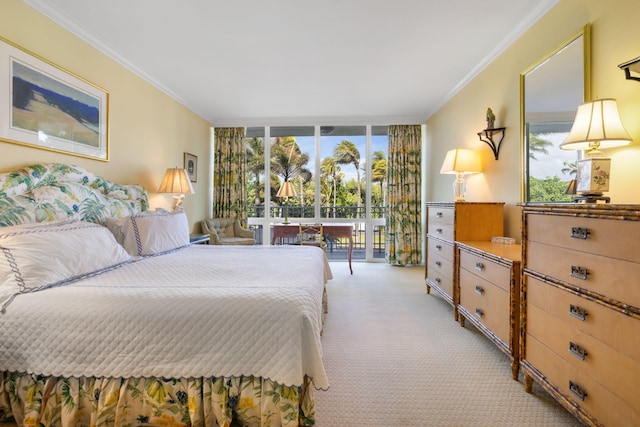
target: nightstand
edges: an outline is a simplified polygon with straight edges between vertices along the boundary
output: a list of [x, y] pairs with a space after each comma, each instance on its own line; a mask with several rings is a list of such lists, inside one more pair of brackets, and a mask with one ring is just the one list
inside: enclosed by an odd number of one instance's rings
[[210, 236], [207, 234], [190, 234], [190, 243], [193, 244], [206, 244], [208, 245], [210, 241]]

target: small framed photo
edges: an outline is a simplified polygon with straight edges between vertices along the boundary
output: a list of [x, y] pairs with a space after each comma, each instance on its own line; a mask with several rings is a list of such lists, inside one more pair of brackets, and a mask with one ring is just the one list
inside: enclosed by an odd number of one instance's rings
[[184, 152], [184, 168], [188, 175], [191, 182], [197, 182], [197, 156]]
[[109, 161], [109, 145], [108, 123], [109, 93], [98, 86], [0, 37], [0, 141], [104, 161]]

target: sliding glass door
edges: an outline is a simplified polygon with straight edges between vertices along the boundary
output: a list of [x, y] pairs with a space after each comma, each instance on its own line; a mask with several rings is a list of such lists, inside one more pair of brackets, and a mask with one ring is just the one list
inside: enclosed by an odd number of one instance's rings
[[[354, 224], [354, 246], [353, 259], [384, 260], [384, 230], [386, 182], [386, 165], [388, 142], [387, 126], [289, 126], [285, 127], [257, 127], [247, 128], [248, 179], [249, 225], [255, 229], [262, 244], [271, 243], [271, 225], [287, 221], [293, 223], [308, 222], [341, 223]], [[329, 242], [327, 253], [330, 259], [347, 259], [347, 239], [334, 239]], [[285, 187], [293, 187], [293, 191], [284, 191]]]

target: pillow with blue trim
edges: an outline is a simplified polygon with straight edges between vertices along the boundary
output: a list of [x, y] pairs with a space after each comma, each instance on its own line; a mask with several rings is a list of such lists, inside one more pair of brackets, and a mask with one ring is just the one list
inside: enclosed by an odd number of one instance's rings
[[0, 228], [0, 305], [2, 313], [17, 294], [36, 291], [55, 286], [59, 286], [115, 268], [133, 259], [116, 241], [109, 229], [97, 224], [72, 219], [51, 223], [27, 224]]
[[158, 255], [190, 245], [188, 220], [184, 211], [174, 212], [169, 212], [165, 210], [156, 210], [128, 216], [120, 223], [120, 232], [123, 239], [122, 244], [129, 254], [136, 257]]

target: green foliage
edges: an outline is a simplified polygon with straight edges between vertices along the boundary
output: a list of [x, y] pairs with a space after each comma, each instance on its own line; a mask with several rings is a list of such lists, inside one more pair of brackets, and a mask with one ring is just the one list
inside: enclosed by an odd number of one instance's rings
[[[295, 137], [280, 137], [272, 139], [270, 164], [271, 174], [268, 180], [264, 180], [264, 140], [260, 138], [246, 138], [247, 170], [248, 174], [247, 185], [247, 201], [249, 206], [258, 206], [264, 203], [265, 195], [265, 181], [269, 184], [273, 205], [283, 205], [285, 200], [274, 197], [284, 179], [293, 182], [298, 196], [288, 199], [286, 203], [291, 206], [313, 206], [315, 202], [315, 183], [312, 173], [308, 168], [309, 158], [308, 153], [302, 153]], [[360, 152], [352, 141], [343, 140], [334, 147], [333, 155], [323, 158], [320, 165], [320, 203], [324, 206], [362, 206], [366, 196], [363, 190], [363, 180], [360, 174], [366, 167], [360, 165]], [[384, 151], [375, 151], [371, 158], [371, 180], [374, 185], [370, 189], [373, 206], [384, 206], [384, 187], [386, 180], [387, 161]], [[341, 165], [354, 167], [357, 178], [345, 181]]]
[[565, 192], [569, 184], [567, 181], [562, 181], [559, 177], [556, 176], [552, 177], [547, 177], [544, 179], [538, 179], [534, 177], [530, 177], [530, 202], [571, 202], [574, 196], [565, 194]]

